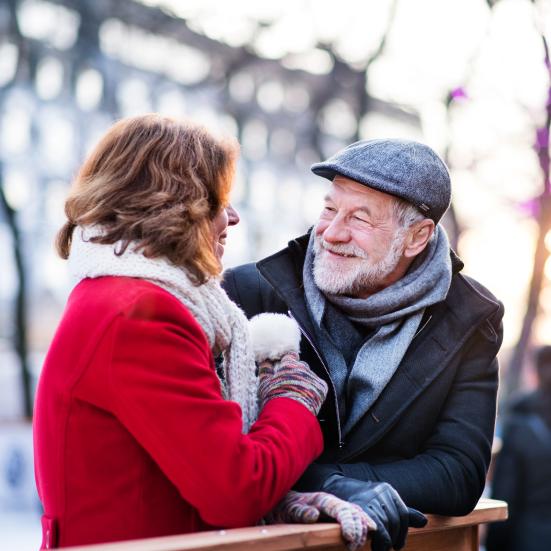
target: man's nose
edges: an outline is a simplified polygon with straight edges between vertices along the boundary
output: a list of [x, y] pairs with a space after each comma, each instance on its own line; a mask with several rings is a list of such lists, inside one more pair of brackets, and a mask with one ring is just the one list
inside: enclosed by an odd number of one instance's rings
[[238, 224], [240, 220], [240, 217], [238, 213], [232, 205], [231, 204], [227, 206], [226, 210], [228, 217], [228, 225], [231, 226]]
[[329, 224], [323, 232], [323, 238], [328, 242], [335, 243], [339, 243], [348, 242], [350, 239], [350, 232], [348, 227], [344, 220], [339, 216], [334, 217]]

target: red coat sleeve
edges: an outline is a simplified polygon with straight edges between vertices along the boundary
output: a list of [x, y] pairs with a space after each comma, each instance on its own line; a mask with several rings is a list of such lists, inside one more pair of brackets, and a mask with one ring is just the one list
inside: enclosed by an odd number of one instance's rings
[[114, 413], [178, 489], [184, 499], [195, 507], [204, 521], [214, 526], [235, 527], [254, 524], [275, 505], [297, 480], [310, 462], [320, 454], [323, 446], [321, 432], [316, 418], [304, 407], [293, 400], [282, 398], [270, 400], [247, 436], [242, 434], [241, 410], [238, 404], [222, 398], [220, 385], [205, 335], [196, 321], [182, 305], [163, 291], [145, 294], [114, 322], [110, 331], [112, 352], [108, 377], [109, 395]]

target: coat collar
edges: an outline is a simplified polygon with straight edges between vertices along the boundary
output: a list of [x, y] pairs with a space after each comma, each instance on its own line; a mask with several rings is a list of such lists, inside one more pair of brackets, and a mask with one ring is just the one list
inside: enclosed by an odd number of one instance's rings
[[302, 276], [302, 270], [310, 232], [288, 243], [288, 247], [260, 261], [256, 265], [261, 275], [266, 279], [280, 299], [285, 302], [298, 322], [311, 336], [315, 332], [308, 311], [304, 295]]

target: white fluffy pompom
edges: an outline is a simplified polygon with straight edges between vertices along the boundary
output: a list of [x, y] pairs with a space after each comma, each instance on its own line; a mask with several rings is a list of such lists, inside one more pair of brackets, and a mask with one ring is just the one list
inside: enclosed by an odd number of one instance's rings
[[252, 318], [249, 323], [249, 328], [255, 359], [258, 362], [268, 359], [274, 361], [278, 360], [287, 353], [292, 352], [299, 353], [301, 335], [298, 325], [295, 320], [283, 314], [269, 313], [262, 313]]

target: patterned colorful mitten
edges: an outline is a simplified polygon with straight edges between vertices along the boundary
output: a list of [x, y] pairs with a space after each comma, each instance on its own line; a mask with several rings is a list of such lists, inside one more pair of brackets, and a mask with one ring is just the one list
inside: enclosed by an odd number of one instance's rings
[[351, 551], [359, 549], [365, 544], [369, 530], [376, 530], [376, 523], [358, 506], [342, 500], [331, 494], [323, 492], [302, 493], [290, 491], [285, 497], [267, 517], [268, 523], [313, 523], [324, 517], [337, 521], [340, 525], [343, 538], [347, 544], [347, 548]]
[[305, 362], [299, 361], [297, 353], [290, 353], [283, 356], [278, 363], [272, 364], [268, 361], [262, 362], [259, 369], [259, 392], [260, 408], [262, 409], [268, 401], [274, 398], [283, 397], [295, 400], [302, 404], [316, 416], [327, 394], [328, 387], [326, 383], [311, 371], [309, 367]]

